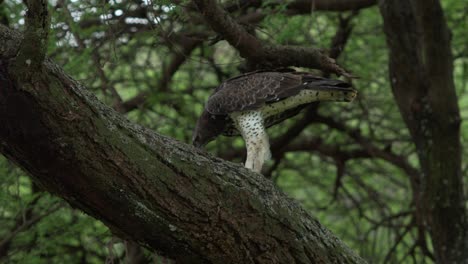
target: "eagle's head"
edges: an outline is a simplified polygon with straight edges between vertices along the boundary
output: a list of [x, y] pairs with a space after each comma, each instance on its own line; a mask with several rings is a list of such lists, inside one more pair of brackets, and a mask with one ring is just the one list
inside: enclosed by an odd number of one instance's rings
[[196, 147], [201, 148], [214, 139], [223, 132], [227, 124], [225, 115], [213, 115], [208, 112], [204, 110], [197, 122], [192, 138], [192, 144]]

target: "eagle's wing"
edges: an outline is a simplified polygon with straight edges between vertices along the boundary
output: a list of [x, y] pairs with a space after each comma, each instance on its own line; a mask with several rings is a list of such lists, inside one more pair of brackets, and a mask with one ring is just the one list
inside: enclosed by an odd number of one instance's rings
[[302, 76], [291, 73], [283, 72], [254, 72], [229, 79], [221, 84], [210, 97], [207, 102], [205, 108], [210, 114], [219, 115], [249, 110], [254, 110], [259, 108], [265, 103], [277, 101], [298, 94], [304, 88], [302, 82]]

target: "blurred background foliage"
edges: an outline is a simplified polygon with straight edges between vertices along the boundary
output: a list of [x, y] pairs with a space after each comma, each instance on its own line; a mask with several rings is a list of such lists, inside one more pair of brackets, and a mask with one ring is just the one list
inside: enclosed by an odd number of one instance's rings
[[[311, 11], [307, 14], [295, 15], [287, 12], [284, 4], [271, 5], [274, 1], [263, 1], [260, 6], [235, 10], [237, 1], [221, 1], [226, 6], [231, 7], [233, 16], [250, 24], [258, 37], [268, 42], [289, 45], [314, 46], [329, 50], [342, 21], [347, 19], [352, 32], [338, 59], [339, 63], [358, 77], [352, 83], [359, 91], [359, 98], [352, 104], [325, 103], [318, 105], [318, 113], [329, 121], [309, 124], [267, 164], [266, 173], [280, 188], [296, 199], [309, 211], [370, 263], [433, 263], [430, 240], [422, 244], [412, 218], [412, 193], [407, 172], [394, 162], [376, 155], [372, 156], [357, 155], [365, 143], [381, 151], [390, 151], [414, 168], [419, 168], [415, 149], [392, 96], [388, 78], [388, 56], [380, 13], [375, 6], [354, 12]], [[72, 76], [82, 82], [103, 101], [134, 121], [167, 136], [189, 143], [196, 120], [213, 88], [224, 79], [239, 74], [243, 68], [243, 61], [232, 47], [209, 30], [188, 1], [130, 1], [114, 0], [108, 1], [88, 0], [82, 1], [58, 0], [50, 2], [52, 22], [48, 54]], [[0, 263], [169, 263], [169, 261], [132, 243], [115, 238], [102, 223], [72, 208], [64, 202], [44, 192], [13, 164], [0, 157]], [[454, 56], [454, 77], [463, 121], [468, 117], [468, 1], [442, 0], [446, 18], [452, 31], [452, 45]], [[220, 138], [207, 147], [210, 153], [237, 162], [243, 161], [243, 141], [239, 138]], [[0, 1], [0, 17], [2, 23], [19, 30], [23, 29], [25, 9], [20, 0]], [[306, 112], [269, 130], [273, 142], [305, 117]], [[462, 122], [461, 142], [465, 146], [468, 139], [468, 123]], [[468, 164], [464, 158], [462, 170], [466, 183]], [[351, 131], [360, 131], [360, 138], [356, 138]], [[351, 155], [343, 160], [343, 152]], [[468, 150], [463, 148], [465, 158]]]

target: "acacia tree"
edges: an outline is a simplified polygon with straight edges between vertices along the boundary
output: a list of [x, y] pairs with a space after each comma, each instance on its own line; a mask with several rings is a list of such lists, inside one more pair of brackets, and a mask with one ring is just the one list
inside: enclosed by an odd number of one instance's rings
[[421, 228], [427, 227], [430, 232], [435, 251], [436, 260], [440, 263], [462, 263], [468, 259], [467, 244], [468, 235], [461, 166], [460, 125], [461, 121], [453, 78], [453, 60], [450, 42], [450, 33], [439, 1], [416, 1], [392, 3], [381, 1], [379, 6], [385, 22], [385, 31], [390, 53], [390, 80], [392, 80], [392, 91], [401, 113], [416, 146], [421, 168], [421, 177], [413, 180], [413, 190], [415, 194], [415, 204], [418, 215], [416, 220]]
[[[44, 1], [29, 1], [24, 34], [0, 26], [1, 60], [0, 123], [1, 152], [25, 170], [44, 188], [105, 223], [115, 234], [154, 249], [181, 262], [280, 262], [357, 263], [363, 262], [317, 222], [275, 188], [270, 181], [239, 166], [210, 156], [179, 142], [133, 124], [100, 102], [80, 84], [67, 75], [53, 62], [45, 56], [48, 36], [48, 8]], [[337, 169], [334, 197], [341, 189], [346, 193], [342, 180], [344, 175], [353, 176], [345, 168], [355, 159], [381, 159], [402, 170], [409, 179], [413, 193], [414, 211], [389, 217], [411, 216], [411, 222], [396, 240], [401, 240], [411, 227], [416, 229], [417, 238], [413, 248], [419, 247], [424, 254], [433, 258], [425, 236], [429, 230], [434, 246], [435, 257], [439, 263], [460, 263], [466, 259], [466, 214], [463, 202], [459, 132], [459, 113], [452, 74], [449, 34], [440, 4], [435, 0], [429, 7], [415, 0], [407, 3], [392, 3], [382, 1], [379, 5], [384, 23], [390, 55], [390, 78], [395, 99], [418, 152], [420, 169], [390, 146], [371, 142], [371, 136], [341, 120], [322, 115], [317, 104], [308, 108], [304, 116], [290, 126], [288, 132], [272, 141], [274, 163], [264, 175], [271, 176], [288, 153], [294, 151], [315, 151], [333, 160]], [[180, 4], [191, 23], [206, 23], [217, 35], [211, 43], [225, 39], [246, 60], [245, 69], [297, 66], [321, 69], [326, 76], [332, 73], [353, 77], [335, 62], [349, 38], [352, 28], [350, 21], [359, 14], [356, 10], [374, 5], [376, 1], [294, 1], [285, 5], [274, 2], [241, 1], [223, 6], [215, 1], [196, 1]], [[256, 36], [258, 30], [253, 25], [264, 19], [268, 8], [279, 8], [289, 15], [308, 14], [311, 10], [352, 11], [347, 17], [342, 16], [329, 52], [308, 46], [279, 45]], [[67, 2], [60, 0], [55, 8], [61, 9], [78, 51], [86, 52], [90, 42], [97, 47], [109, 39], [92, 36], [88, 39], [80, 35], [76, 27], [102, 26], [119, 28], [118, 32], [132, 38], [136, 31], [154, 30], [151, 26], [129, 24], [125, 18], [165, 17], [165, 12], [140, 4], [105, 23], [98, 19], [83, 19], [77, 26]], [[159, 35], [170, 45], [179, 44], [156, 84], [159, 93], [170, 91], [170, 80], [193, 51], [207, 44], [209, 35], [206, 30], [188, 27], [177, 34]], [[111, 98], [110, 102], [119, 113], [127, 113], [146, 104], [151, 98], [151, 91], [143, 91], [127, 101], [120, 97], [115, 84], [101, 66], [104, 57], [96, 47], [89, 51], [92, 64], [96, 65], [100, 89]], [[309, 125], [318, 123], [347, 135], [354, 145], [348, 148], [326, 142], [317, 137], [304, 139], [298, 144], [294, 142]], [[229, 160], [242, 155], [240, 149], [220, 152], [221, 157]], [[216, 63], [212, 65], [219, 78], [227, 77]]]
[[364, 262], [299, 207], [274, 188], [268, 180], [241, 167], [207, 156], [195, 149], [132, 124], [98, 101], [78, 83], [61, 71], [59, 67], [45, 58], [49, 22], [48, 7], [45, 1], [29, 1], [26, 16], [26, 29], [23, 36], [2, 26], [1, 33], [3, 43], [1, 67], [1, 123], [2, 153], [27, 171], [45, 189], [62, 197], [70, 203], [102, 221], [116, 233], [159, 251], [181, 262], [192, 263], [214, 262], [247, 263], [251, 262], [280, 263], [294, 262], [349, 263]]

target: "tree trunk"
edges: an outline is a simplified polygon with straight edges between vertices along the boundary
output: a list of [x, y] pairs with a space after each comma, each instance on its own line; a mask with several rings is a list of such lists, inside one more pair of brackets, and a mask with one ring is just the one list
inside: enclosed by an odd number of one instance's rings
[[22, 74], [29, 64], [21, 64], [16, 56], [21, 39], [19, 34], [0, 25], [0, 152], [24, 169], [44, 188], [105, 223], [114, 233], [123, 238], [133, 240], [172, 258], [181, 263], [360, 263], [364, 262], [332, 234], [260, 174], [254, 173], [238, 165], [213, 157], [190, 146], [158, 134], [130, 122], [100, 102], [86, 89], [66, 74], [55, 64], [47, 59], [37, 71], [30, 74]]
[[450, 43], [450, 34], [439, 2], [435, 0], [426, 1], [415, 0], [411, 1], [380, 1], [379, 5], [384, 21], [384, 27], [390, 52], [389, 57], [390, 79], [393, 93], [401, 113], [416, 146], [423, 175], [420, 184], [412, 187], [417, 196], [415, 201], [419, 216], [429, 230], [434, 248], [437, 263], [466, 263], [468, 256], [466, 209], [464, 205], [461, 169], [460, 116], [453, 78], [453, 62]]

